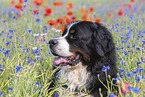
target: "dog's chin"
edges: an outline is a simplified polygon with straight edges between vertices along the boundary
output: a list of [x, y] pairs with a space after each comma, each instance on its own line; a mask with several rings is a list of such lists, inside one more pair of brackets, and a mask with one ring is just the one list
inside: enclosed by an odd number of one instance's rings
[[64, 66], [68, 65], [73, 66], [77, 64], [82, 60], [82, 56], [80, 54], [76, 54], [71, 56], [65, 57], [67, 56], [61, 56], [57, 54], [52, 54], [56, 56], [53, 60], [53, 62], [55, 66], [60, 66], [58, 65]]

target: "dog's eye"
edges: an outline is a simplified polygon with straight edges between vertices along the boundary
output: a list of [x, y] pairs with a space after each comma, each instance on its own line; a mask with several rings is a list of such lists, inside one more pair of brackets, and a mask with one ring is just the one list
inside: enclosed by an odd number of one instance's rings
[[70, 36], [70, 39], [77, 39], [77, 37], [73, 34], [68, 35]]

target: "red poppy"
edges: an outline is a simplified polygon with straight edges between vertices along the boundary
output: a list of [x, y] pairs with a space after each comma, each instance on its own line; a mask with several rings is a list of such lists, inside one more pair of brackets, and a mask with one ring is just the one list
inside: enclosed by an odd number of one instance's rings
[[40, 11], [38, 9], [34, 9], [33, 11], [34, 15], [37, 11], [38, 12]]
[[13, 6], [15, 3], [15, 1], [13, 0], [10, 0], [12, 1], [10, 2]]
[[47, 24], [51, 25], [55, 25], [56, 21], [51, 19], [47, 21]]
[[122, 16], [124, 14], [123, 11], [119, 11], [118, 14], [118, 15]]
[[82, 15], [82, 18], [87, 18], [88, 13], [87, 15], [86, 13]]
[[15, 8], [19, 9], [23, 9], [23, 5], [19, 4], [17, 4], [16, 3]]
[[63, 18], [65, 18], [65, 19], [70, 17], [68, 15], [64, 15]]
[[86, 18], [82, 18], [81, 21], [88, 21], [88, 19]]
[[129, 1], [134, 2], [136, 0], [131, 0]]
[[62, 32], [63, 32], [63, 31], [65, 27], [66, 26], [63, 26], [59, 28]]
[[113, 15], [110, 11], [108, 14], [109, 17], [112, 17]]
[[118, 9], [119, 11], [123, 9], [122, 7], [118, 7]]
[[43, 4], [43, 0], [33, 0], [33, 3], [37, 5], [38, 6], [42, 5]]
[[89, 17], [89, 21], [94, 21], [94, 17]]
[[55, 6], [62, 6], [64, 4], [62, 2], [58, 1], [54, 1], [52, 4]]
[[79, 11], [83, 13], [86, 13], [86, 10], [84, 8], [80, 8], [80, 10]]
[[132, 9], [132, 5], [130, 4], [128, 4], [128, 6], [131, 10]]
[[23, 3], [23, 0], [17, 0], [20, 2], [18, 3]]
[[89, 11], [92, 12], [94, 11], [94, 8], [91, 6], [90, 5]]
[[73, 11], [68, 11], [67, 14], [68, 15], [72, 16], [73, 15]]
[[66, 18], [66, 23], [69, 23], [73, 21], [72, 19], [68, 18]]
[[63, 17], [59, 17], [56, 21], [58, 22], [56, 23], [63, 23], [64, 19]]
[[44, 11], [47, 12], [43, 15], [48, 15], [48, 16], [52, 14], [52, 9], [48, 7], [46, 7]]
[[77, 19], [76, 18], [75, 16], [72, 16], [72, 19], [73, 21]]
[[73, 3], [72, 2], [68, 2], [67, 5], [67, 9], [72, 9], [73, 7]]
[[123, 94], [127, 93], [124, 91], [126, 90], [128, 94], [129, 92], [129, 88], [127, 87], [131, 85], [127, 82], [124, 83], [124, 87], [125, 88], [121, 87], [121, 93]]
[[96, 18], [95, 21], [100, 23], [101, 21], [101, 19], [100, 18]]

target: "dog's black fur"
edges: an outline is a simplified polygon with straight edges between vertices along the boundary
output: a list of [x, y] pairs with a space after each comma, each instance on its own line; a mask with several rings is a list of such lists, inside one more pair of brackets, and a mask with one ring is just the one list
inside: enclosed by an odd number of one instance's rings
[[[94, 97], [100, 97], [99, 89], [101, 89], [101, 94], [102, 92], [103, 97], [106, 97], [107, 95], [107, 90], [102, 83], [103, 82], [107, 87], [107, 83], [106, 79], [108, 79], [110, 82], [110, 79], [115, 78], [117, 77], [116, 57], [115, 51], [115, 47], [111, 33], [108, 31], [106, 27], [101, 24], [97, 22], [83, 21], [74, 21], [73, 23], [76, 22], [78, 22], [71, 27], [70, 30], [75, 30], [75, 33], [69, 33], [66, 39], [70, 47], [70, 52], [77, 53], [81, 54], [82, 58], [82, 62], [84, 66], [87, 66], [87, 72], [90, 72], [90, 75], [87, 81], [87, 87], [84, 87], [89, 91], [88, 93]], [[110, 68], [111, 69], [107, 70], [107, 75], [110, 75], [110, 78], [106, 78], [105, 72], [102, 71], [103, 67], [104, 66], [108, 66], [108, 64]], [[64, 30], [62, 36], [66, 34], [68, 29], [68, 28], [72, 23], [70, 23], [66, 25]], [[113, 86], [113, 91], [117, 90], [117, 86]], [[56, 84], [52, 82], [53, 83], [49, 86], [52, 87]], [[56, 72], [54, 76], [55, 76], [60, 72]], [[115, 81], [113, 81], [113, 84], [115, 84]], [[110, 83], [109, 86], [111, 86]], [[101, 83], [100, 81], [101, 79]]]

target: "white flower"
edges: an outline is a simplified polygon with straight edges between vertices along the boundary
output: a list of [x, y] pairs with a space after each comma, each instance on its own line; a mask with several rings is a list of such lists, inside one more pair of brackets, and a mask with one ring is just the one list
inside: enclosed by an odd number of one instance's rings
[[31, 48], [34, 50], [35, 50], [38, 48], [36, 47]]
[[47, 33], [43, 33], [43, 34], [40, 35], [43, 36], [47, 35]]
[[33, 34], [33, 36], [39, 36], [39, 34]]

